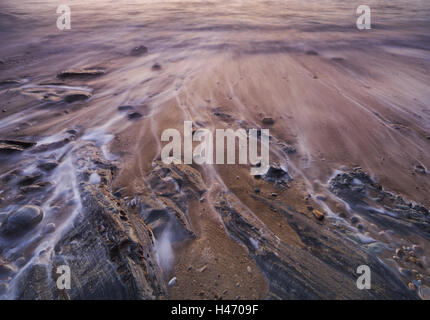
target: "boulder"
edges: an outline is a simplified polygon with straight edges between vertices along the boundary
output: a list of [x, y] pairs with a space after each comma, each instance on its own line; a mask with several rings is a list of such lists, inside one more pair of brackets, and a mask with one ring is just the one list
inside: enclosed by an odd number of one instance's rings
[[32, 205], [25, 205], [16, 211], [8, 215], [8, 216], [0, 228], [0, 232], [6, 235], [18, 235], [22, 233], [26, 232], [33, 228], [40, 223], [43, 218], [44, 214], [42, 208]]

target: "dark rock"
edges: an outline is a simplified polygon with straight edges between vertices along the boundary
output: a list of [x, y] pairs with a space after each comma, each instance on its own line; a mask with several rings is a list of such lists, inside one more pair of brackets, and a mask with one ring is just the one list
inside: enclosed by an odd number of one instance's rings
[[131, 112], [127, 114], [128, 119], [131, 120], [136, 120], [141, 118], [144, 116], [141, 113], [137, 112]]
[[121, 105], [123, 106], [119, 106], [118, 109], [120, 111], [127, 111], [134, 110], [134, 107], [130, 105]]
[[19, 140], [0, 140], [0, 152], [7, 153], [16, 152], [20, 152], [33, 146], [37, 144], [34, 142]]
[[130, 55], [133, 56], [140, 56], [148, 53], [148, 48], [142, 45], [135, 47], [131, 50]]
[[61, 148], [70, 142], [71, 140], [70, 138], [66, 138], [62, 140], [36, 146], [33, 150], [34, 153], [37, 153], [49, 151]]
[[35, 184], [24, 186], [20, 187], [20, 191], [24, 193], [24, 194], [27, 193], [37, 192], [44, 191], [45, 188], [52, 185], [52, 183], [47, 181], [43, 181], [45, 182], [39, 182]]
[[75, 135], [79, 132], [75, 129], [68, 129], [66, 132], [72, 135]]
[[275, 122], [273, 118], [269, 117], [266, 117], [262, 119], [262, 123], [265, 125], [273, 125]]
[[260, 188], [255, 188], [254, 191], [256, 193], [260, 193]]
[[357, 216], [353, 216], [351, 219], [351, 223], [354, 224], [358, 223], [360, 221], [358, 217]]
[[93, 69], [89, 68], [87, 69], [71, 69], [60, 72], [57, 76], [57, 77], [61, 79], [74, 78], [91, 78], [100, 76], [104, 75], [105, 71], [102, 69]]
[[[82, 208], [73, 219], [72, 223], [73, 227], [66, 230], [59, 235], [59, 239], [49, 257], [53, 261], [48, 264], [34, 261], [23, 270], [16, 282], [16, 299], [23, 299], [162, 299], [167, 297], [166, 285], [156, 259], [154, 248], [154, 237], [152, 231], [135, 212], [128, 211], [126, 204], [121, 200], [116, 199], [108, 192], [112, 187], [113, 176], [118, 170], [115, 163], [105, 160], [100, 149], [92, 143], [84, 142], [72, 151], [71, 155], [76, 175], [79, 197], [82, 202]], [[59, 291], [56, 284], [56, 278], [50, 276], [53, 270], [52, 266], [64, 265], [69, 266], [72, 271], [72, 282], [71, 289], [66, 291]], [[88, 168], [92, 168], [105, 178], [103, 185], [92, 185], [88, 183]]]
[[[269, 283], [269, 291], [266, 296], [267, 299], [369, 299], [393, 298], [418, 299], [417, 295], [410, 292], [402, 281], [383, 263], [376, 258], [363, 252], [361, 245], [348, 241], [344, 241], [341, 235], [329, 228], [321, 228], [321, 224], [305, 215], [296, 214], [282, 205], [278, 206], [278, 212], [284, 215], [290, 225], [297, 233], [305, 246], [312, 247], [317, 249], [298, 248], [278, 238], [244, 205], [232, 194], [228, 192], [220, 192], [215, 203], [215, 208], [220, 215], [230, 236], [248, 249], [249, 254]], [[344, 270], [354, 270], [361, 264], [367, 264], [372, 269], [372, 290], [357, 290], [355, 272], [348, 273]], [[251, 239], [259, 239], [259, 248], [256, 249]], [[273, 204], [272, 199], [261, 199]]]
[[19, 80], [8, 79], [6, 80], [0, 81], [0, 86], [17, 86], [21, 84], [22, 82]]
[[161, 66], [159, 63], [155, 63], [152, 67], [151, 69], [154, 70], [161, 70], [162, 67]]
[[0, 228], [1, 233], [8, 235], [18, 235], [28, 231], [40, 223], [43, 218], [43, 211], [40, 207], [32, 205], [27, 205], [22, 207], [16, 211], [8, 215], [8, 216]]
[[263, 175], [263, 179], [266, 181], [281, 185], [285, 184], [287, 182], [292, 180], [290, 176], [287, 171], [278, 164], [274, 163], [272, 163], [265, 174]]
[[18, 185], [22, 186], [26, 186], [30, 185], [34, 183], [41, 178], [42, 178], [43, 175], [39, 172], [36, 173], [31, 175], [27, 175], [22, 178], [18, 181]]
[[319, 55], [318, 52], [317, 52], [313, 50], [310, 50], [305, 53], [308, 55], [315, 56]]
[[54, 161], [48, 161], [44, 162], [41, 162], [37, 167], [42, 170], [46, 171], [50, 171], [54, 169], [58, 166], [58, 162]]
[[68, 103], [72, 103], [78, 101], [83, 101], [89, 99], [91, 96], [91, 94], [86, 92], [81, 91], [83, 92], [70, 93], [64, 96], [64, 101]]

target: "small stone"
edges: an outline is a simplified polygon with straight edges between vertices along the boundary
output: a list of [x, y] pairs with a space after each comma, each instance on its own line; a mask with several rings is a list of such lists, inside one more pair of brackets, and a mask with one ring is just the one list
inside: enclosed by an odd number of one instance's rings
[[357, 228], [359, 231], [363, 231], [364, 230], [364, 226], [361, 224], [359, 224], [358, 223]]
[[130, 55], [135, 56], [140, 56], [145, 54], [148, 53], [148, 48], [142, 45], [135, 47], [131, 50]]
[[37, 167], [45, 171], [50, 171], [57, 167], [58, 165], [58, 163], [54, 161], [49, 161], [47, 162], [43, 162], [39, 164], [38, 165]]
[[315, 56], [319, 55], [317, 54], [319, 53], [313, 50], [310, 50], [305, 53], [308, 55]]
[[357, 216], [353, 216], [351, 219], [351, 223], [354, 224], [358, 223], [360, 221], [358, 217]]
[[75, 129], [69, 129], [65, 132], [73, 135], [75, 135], [79, 132]]
[[56, 225], [54, 223], [50, 223], [46, 225], [43, 229], [43, 231], [45, 234], [52, 233], [56, 230]]
[[323, 220], [325, 216], [323, 212], [322, 212], [317, 209], [316, 209], [312, 211], [313, 214], [317, 220], [321, 221]]
[[260, 193], [260, 188], [255, 188], [254, 191], [256, 193]]
[[400, 257], [398, 258], [403, 258], [405, 255], [405, 253], [402, 249], [398, 248], [396, 250], [396, 256]]
[[271, 193], [272, 197], [277, 197], [279, 195], [276, 193]]
[[81, 101], [89, 99], [91, 96], [91, 94], [89, 93], [84, 92], [80, 92], [78, 93], [74, 93], [68, 94], [64, 97], [64, 101], [68, 103], [72, 103], [77, 101]]
[[204, 272], [207, 268], [206, 264], [205, 266], [204, 266], [199, 269], [198, 268], [198, 272], [202, 272], [200, 273]]
[[178, 278], [174, 277], [168, 282], [168, 286], [171, 287], [175, 285], [177, 281], [177, 279]]
[[102, 75], [105, 73], [104, 70], [100, 69], [92, 69], [86, 68], [88, 69], [72, 69], [63, 71], [58, 74], [57, 77], [61, 79], [72, 78], [88, 78], [97, 77]]
[[273, 125], [274, 123], [274, 122], [273, 118], [269, 117], [266, 117], [262, 119], [262, 123], [265, 125]]
[[247, 266], [247, 272], [250, 274], [252, 274], [252, 270], [250, 266]]
[[120, 111], [127, 111], [134, 110], [134, 107], [130, 105], [121, 105], [123, 106], [119, 106], [118, 109]]
[[199, 296], [204, 296], [205, 292], [206, 291], [202, 290], [199, 292]]
[[152, 67], [151, 69], [154, 70], [161, 70], [162, 67], [161, 66], [159, 63], [155, 63]]
[[137, 112], [131, 112], [127, 114], [128, 119], [131, 120], [135, 120], [140, 119], [143, 115], [141, 113]]
[[409, 282], [408, 284], [408, 288], [413, 291], [417, 290], [416, 289], [416, 287], [413, 283]]

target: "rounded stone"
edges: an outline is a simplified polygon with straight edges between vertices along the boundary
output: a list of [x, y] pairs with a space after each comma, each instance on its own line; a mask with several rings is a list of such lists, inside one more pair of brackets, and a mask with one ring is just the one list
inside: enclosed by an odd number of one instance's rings
[[25, 205], [16, 211], [8, 215], [8, 216], [2, 225], [0, 230], [3, 234], [10, 235], [15, 235], [26, 232], [35, 227], [42, 220], [44, 215], [43, 210], [39, 206], [31, 205]]

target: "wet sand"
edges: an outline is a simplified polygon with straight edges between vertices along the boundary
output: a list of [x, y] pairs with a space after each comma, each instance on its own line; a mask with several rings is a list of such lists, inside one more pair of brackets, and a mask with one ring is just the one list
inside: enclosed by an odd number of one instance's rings
[[[56, 1], [5, 1], [0, 5], [0, 106], [0, 138], [33, 141], [42, 145], [68, 138], [74, 143], [93, 140], [105, 153], [106, 158], [118, 161], [121, 168], [113, 183], [113, 189], [124, 188], [123, 196], [131, 198], [149, 189], [149, 176], [162, 148], [161, 133], [169, 127], [183, 131], [183, 121], [190, 120], [196, 125], [209, 129], [269, 128], [271, 136], [271, 161], [285, 166], [293, 180], [282, 190], [263, 180], [250, 177], [248, 165], [193, 165], [201, 174], [208, 190], [202, 200], [189, 203], [189, 216], [197, 238], [173, 243], [174, 265], [162, 268], [166, 282], [175, 275], [178, 283], [169, 289], [169, 299], [228, 298], [264, 299], [269, 289], [267, 278], [250, 255], [247, 248], [231, 236], [215, 207], [220, 191], [229, 191], [272, 233], [292, 247], [301, 248], [308, 246], [280, 212], [255, 197], [255, 188], [259, 188], [261, 196], [271, 199], [271, 193], [278, 193], [277, 201], [310, 219], [315, 219], [309, 205], [325, 213], [324, 228], [329, 228], [340, 219], [348, 226], [350, 217], [358, 214], [330, 190], [329, 180], [337, 173], [359, 167], [386, 190], [429, 209], [430, 127], [430, 69], [429, 4], [424, 1], [390, 1], [389, 5], [378, 1], [368, 2], [372, 10], [372, 30], [360, 31], [355, 28], [357, 1], [174, 1], [170, 2], [140, 1], [117, 2], [113, 1], [74, 1], [72, 5], [72, 29], [61, 31], [56, 28]], [[0, 173], [2, 178], [19, 168], [30, 172], [36, 161], [53, 158], [62, 164], [47, 177], [52, 181], [53, 195], [37, 197], [25, 192], [18, 202], [19, 191], [8, 193], [10, 187], [4, 186], [0, 206], [5, 215], [16, 209], [16, 204], [37, 203], [48, 212], [58, 200], [62, 217], [49, 216], [43, 224], [55, 221], [58, 230], [44, 240], [51, 246], [81, 208], [80, 202], [67, 206], [63, 204], [79, 197], [73, 184], [74, 169], [67, 160], [73, 147], [66, 143], [58, 149], [1, 156]], [[430, 268], [426, 255], [430, 253], [429, 238], [416, 233], [396, 234], [388, 241], [380, 235], [388, 228], [361, 216], [365, 232], [356, 232], [394, 246], [377, 255], [407, 284], [412, 280], [400, 277], [397, 270], [401, 263], [392, 259], [396, 247], [418, 245], [424, 248], [422, 264], [417, 273], [423, 275], [417, 294], [428, 299]], [[103, 74], [86, 77], [56, 77], [61, 71], [76, 68], [98, 70]], [[133, 120], [118, 106], [132, 106], [142, 117]], [[15, 243], [7, 242], [0, 255], [11, 258]], [[135, 55], [132, 49], [144, 45], [149, 52]], [[261, 124], [265, 116], [276, 120], [271, 127]], [[285, 145], [295, 146], [295, 153], [282, 152]], [[36, 255], [36, 250], [29, 246], [24, 253], [29, 256]], [[347, 212], [348, 219], [338, 218], [340, 212]]]

